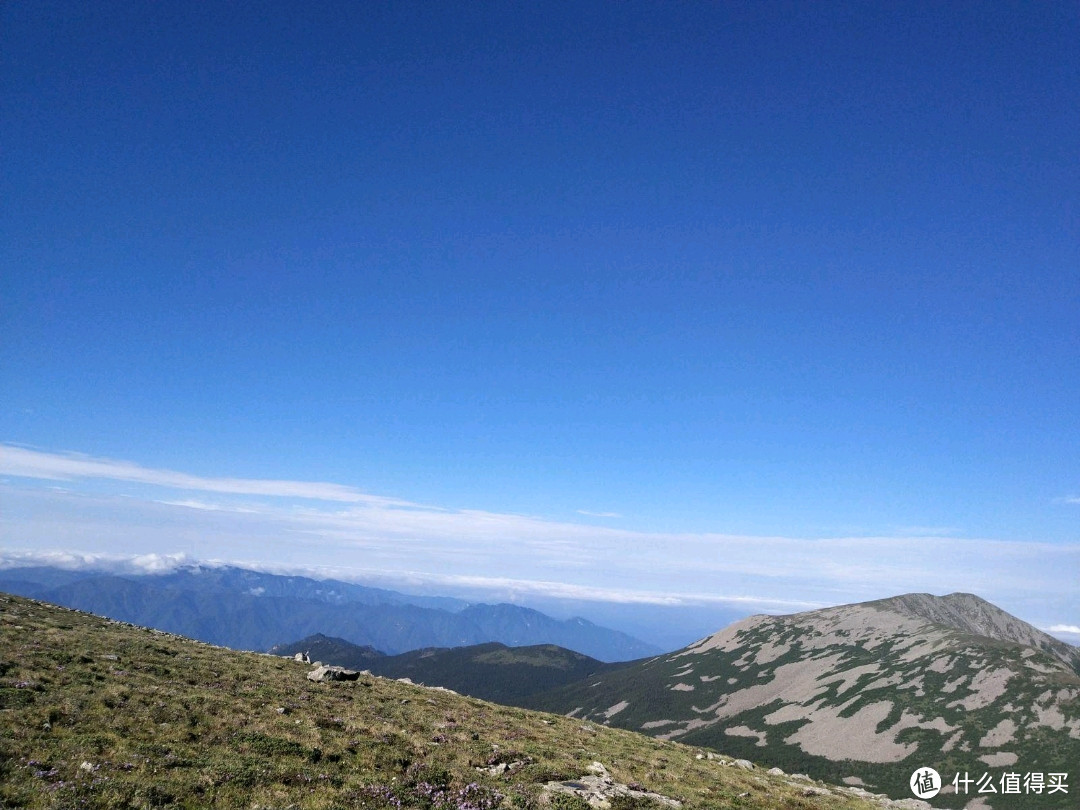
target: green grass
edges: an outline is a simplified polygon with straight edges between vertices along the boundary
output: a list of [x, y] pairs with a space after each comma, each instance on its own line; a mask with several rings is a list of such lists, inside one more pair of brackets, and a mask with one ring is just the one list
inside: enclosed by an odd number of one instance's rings
[[[57, 808], [96, 807], [222, 807], [311, 809], [412, 807], [433, 810], [512, 808], [530, 810], [544, 804], [541, 787], [547, 781], [580, 778], [594, 759], [605, 764], [615, 779], [684, 801], [687, 808], [742, 808], [746, 810], [808, 810], [833, 807], [866, 810], [874, 805], [844, 795], [804, 796], [806, 786], [729, 766], [724, 759], [698, 759], [702, 750], [558, 716], [500, 706], [446, 692], [370, 677], [353, 683], [315, 684], [305, 680], [309, 667], [285, 658], [239, 653], [20, 598], [0, 595], [0, 807]], [[501, 762], [518, 763], [508, 772], [493, 777], [476, 769]], [[613, 810], [649, 807], [649, 801], [618, 800]], [[550, 806], [570, 810], [574, 796], [551, 800]]]

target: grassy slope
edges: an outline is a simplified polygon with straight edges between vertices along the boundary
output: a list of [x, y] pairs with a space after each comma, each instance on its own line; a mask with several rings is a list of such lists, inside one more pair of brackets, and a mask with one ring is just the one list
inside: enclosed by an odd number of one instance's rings
[[[805, 787], [755, 771], [726, 767], [727, 761], [696, 759], [697, 749], [561, 717], [502, 707], [450, 693], [373, 677], [346, 684], [314, 684], [305, 679], [308, 667], [286, 659], [231, 651], [20, 598], [0, 595], [0, 807], [375, 807], [472, 808], [537, 806], [544, 781], [580, 777], [593, 760], [604, 762], [616, 779], [684, 800], [689, 808], [870, 808], [875, 806], [843, 795], [804, 796]], [[480, 774], [475, 766], [522, 759], [530, 763], [505, 775]]]

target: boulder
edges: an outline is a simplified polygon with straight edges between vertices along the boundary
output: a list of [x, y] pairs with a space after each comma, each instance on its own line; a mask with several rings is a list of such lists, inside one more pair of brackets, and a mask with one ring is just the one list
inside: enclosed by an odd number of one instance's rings
[[356, 681], [360, 675], [358, 671], [349, 670], [338, 666], [327, 666], [323, 665], [318, 667], [307, 674], [308, 679], [315, 682], [338, 681]]

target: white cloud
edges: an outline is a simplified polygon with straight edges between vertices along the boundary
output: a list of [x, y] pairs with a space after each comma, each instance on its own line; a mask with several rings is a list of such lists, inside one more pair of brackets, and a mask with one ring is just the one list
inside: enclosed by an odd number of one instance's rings
[[1060, 633], [1080, 635], [1080, 626], [1076, 625], [1060, 624], [1056, 624], [1046, 628], [1046, 631], [1050, 633]]
[[241, 513], [254, 514], [258, 514], [259, 510], [252, 508], [234, 505], [227, 505], [211, 503], [192, 499], [185, 499], [181, 500], [159, 500], [154, 502], [169, 506], [174, 506], [205, 511], [215, 511]]
[[[16, 480], [0, 486], [0, 546], [30, 550], [78, 548], [92, 555], [164, 554], [179, 550], [194, 559], [227, 559], [308, 571], [334, 569], [341, 578], [378, 577], [390, 584], [410, 577], [426, 588], [442, 587], [579, 599], [667, 604], [714, 603], [746, 607], [748, 611], [788, 612], [915, 591], [977, 593], [1006, 608], [1017, 604], [1044, 625], [1080, 610], [1075, 584], [1060, 572], [1080, 570], [1080, 544], [1018, 542], [936, 535], [930, 531], [878, 537], [856, 536], [818, 539], [702, 533], [651, 532], [479, 510], [426, 506], [399, 499], [371, 496], [340, 484], [246, 479], [207, 478], [84, 456], [46, 453], [0, 445], [0, 470], [10, 476], [50, 481], [65, 476], [66, 491]], [[164, 489], [147, 495], [148, 484]]]
[[369, 503], [385, 505], [416, 506], [407, 502], [366, 494], [352, 487], [322, 482], [202, 477], [168, 470], [146, 468], [132, 462], [97, 458], [75, 453], [58, 454], [41, 452], [13, 445], [0, 445], [0, 473], [17, 477], [50, 480], [75, 481], [81, 479], [102, 479], [138, 483], [174, 489], [232, 494], [305, 499], [339, 502]]
[[[465, 588], [484, 591], [521, 593], [557, 599], [633, 604], [648, 604], [668, 607], [713, 604], [733, 605], [772, 612], [806, 610], [823, 607], [825, 603], [778, 599], [762, 596], [733, 595], [675, 592], [659, 592], [643, 590], [592, 587], [549, 581], [463, 575], [444, 575], [413, 571], [402, 573], [413, 584], [434, 585], [452, 589]], [[320, 572], [340, 579], [349, 579], [349, 572], [323, 568]]]
[[614, 512], [592, 511], [579, 509], [575, 512], [585, 516], [601, 518], [622, 518], [621, 514]]
[[116, 573], [134, 573], [139, 574], [168, 573], [179, 567], [196, 561], [185, 553], [162, 554], [154, 553], [135, 555], [114, 554], [65, 550], [46, 550], [38, 551], [0, 550], [0, 570], [35, 565], [48, 566], [71, 570], [98, 570]]

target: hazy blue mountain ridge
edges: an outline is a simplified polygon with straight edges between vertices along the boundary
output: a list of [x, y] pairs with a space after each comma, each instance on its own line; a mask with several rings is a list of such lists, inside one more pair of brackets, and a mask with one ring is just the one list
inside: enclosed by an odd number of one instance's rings
[[[125, 575], [65, 571], [43, 567], [0, 570], [0, 589], [236, 649], [265, 650], [285, 639], [306, 637], [318, 633], [335, 636], [391, 654], [424, 648], [461, 646], [496, 641], [511, 645], [556, 644], [602, 660], [630, 660], [656, 653], [656, 649], [628, 635], [580, 619], [556, 620], [540, 612], [513, 605], [468, 604], [460, 600], [410, 595], [336, 581], [274, 575], [228, 567], [187, 566], [169, 574]], [[453, 610], [433, 606], [445, 604]]]
[[152, 575], [156, 583], [162, 586], [209, 593], [242, 593], [247, 595], [305, 599], [329, 604], [408, 605], [457, 612], [469, 606], [469, 602], [457, 598], [406, 594], [391, 590], [330, 579], [323, 580], [297, 575], [272, 574], [233, 566], [214, 566], [193, 564], [181, 566], [171, 573]]

